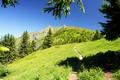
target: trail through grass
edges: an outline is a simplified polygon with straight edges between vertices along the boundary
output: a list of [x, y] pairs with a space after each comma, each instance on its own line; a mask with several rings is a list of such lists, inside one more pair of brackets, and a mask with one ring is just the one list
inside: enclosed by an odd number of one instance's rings
[[[4, 78], [4, 80], [68, 80], [69, 78], [70, 73], [72, 72], [72, 67], [74, 66], [59, 66], [58, 64], [61, 62], [66, 60], [67, 58], [76, 57], [78, 58], [79, 57], [78, 54], [75, 53], [73, 49], [75, 45], [84, 57], [87, 57], [95, 55], [99, 53], [100, 52], [104, 52], [102, 53], [109, 51], [107, 50], [116, 51], [120, 50], [120, 39], [116, 39], [118, 40], [111, 42], [112, 41], [107, 41], [104, 39], [100, 39], [102, 40], [93, 41], [80, 43], [76, 43], [64, 45], [58, 46], [54, 46], [48, 49], [43, 50], [39, 50], [29, 55], [24, 58], [14, 62], [11, 64], [10, 64], [7, 66], [10, 73], [7, 77]], [[92, 73], [86, 70], [85, 70], [86, 72], [80, 72], [80, 79], [82, 74], [83, 76], [87, 71], [88, 75], [89, 73], [91, 74]], [[98, 73], [97, 79], [102, 80], [102, 77], [100, 78]], [[103, 76], [103, 72], [101, 72], [100, 75]], [[96, 70], [91, 70], [92, 72], [96, 71], [97, 72]]]

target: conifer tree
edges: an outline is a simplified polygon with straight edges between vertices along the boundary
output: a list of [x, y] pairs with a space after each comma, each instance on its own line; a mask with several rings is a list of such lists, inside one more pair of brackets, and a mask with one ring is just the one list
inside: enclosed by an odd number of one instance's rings
[[48, 31], [48, 32], [44, 39], [42, 47], [44, 49], [48, 48], [52, 46], [52, 32], [50, 27]]
[[32, 52], [36, 51], [38, 47], [36, 41], [34, 39], [31, 43], [31, 50]]
[[27, 31], [25, 31], [22, 36], [22, 39], [20, 44], [19, 53], [19, 57], [21, 57], [21, 58], [29, 54], [30, 54], [31, 50], [30, 52], [30, 44], [29, 39], [29, 35]]
[[16, 41], [13, 35], [7, 34], [1, 39], [1, 45], [5, 46], [5, 47], [9, 48], [9, 52], [2, 52], [1, 54], [2, 60], [1, 58], [2, 62], [12, 62], [16, 57], [16, 47], [15, 43]]
[[[62, 15], [67, 16], [70, 12], [72, 3], [78, 3], [76, 5], [80, 6], [81, 10], [84, 12], [85, 12], [84, 5], [83, 6], [83, 1], [81, 0], [49, 0], [48, 5], [47, 3], [47, 7], [44, 8], [44, 12], [50, 13], [51, 12], [53, 13], [51, 14], [57, 18], [61, 18]], [[1, 0], [2, 5], [0, 6], [7, 8], [5, 7], [11, 6], [15, 7], [16, 4], [18, 4], [19, 0]]]
[[102, 38], [102, 35], [97, 29], [93, 38], [93, 40], [97, 40]]
[[120, 26], [119, 28], [120, 24], [120, 0], [105, 0], [105, 2], [101, 9], [100, 10], [102, 14], [103, 12], [105, 19], [106, 17], [106, 22], [102, 23], [101, 24], [103, 28], [102, 33], [106, 35], [106, 39], [111, 40], [118, 39], [116, 38], [120, 37]]

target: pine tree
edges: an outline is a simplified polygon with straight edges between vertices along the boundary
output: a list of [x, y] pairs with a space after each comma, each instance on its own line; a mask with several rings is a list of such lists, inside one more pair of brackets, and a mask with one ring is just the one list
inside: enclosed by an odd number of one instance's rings
[[38, 48], [37, 44], [35, 40], [34, 39], [31, 43], [31, 51], [33, 52], [37, 50]]
[[30, 48], [29, 35], [27, 31], [25, 31], [22, 36], [22, 38], [19, 50], [19, 57], [21, 57], [21, 58], [31, 53]]
[[42, 47], [44, 49], [48, 48], [52, 46], [52, 35], [51, 28], [49, 28], [48, 32], [44, 39]]
[[102, 33], [106, 35], [106, 39], [111, 40], [118, 39], [116, 38], [120, 37], [120, 26], [119, 28], [120, 24], [120, 0], [105, 0], [105, 3], [100, 10], [101, 12], [102, 13], [103, 13], [105, 18], [107, 19], [105, 23], [101, 23], [101, 24], [104, 29], [103, 28]]
[[9, 48], [9, 52], [2, 52], [1, 57], [2, 55], [2, 60], [1, 58], [2, 62], [12, 62], [16, 57], [16, 47], [15, 43], [16, 41], [13, 35], [7, 34], [1, 39], [1, 45], [5, 46], [5, 47]]
[[[48, 6], [44, 8], [44, 12], [50, 13], [51, 11], [54, 17], [55, 16], [57, 18], [61, 18], [62, 14], [63, 15], [67, 16], [70, 12], [71, 7], [72, 3], [78, 3], [75, 5], [79, 5], [82, 11], [85, 12], [84, 5], [83, 6], [83, 1], [81, 0], [50, 0], [47, 5]], [[19, 0], [1, 0], [1, 4], [3, 4], [0, 6], [7, 8], [5, 7], [11, 6], [15, 7], [15, 5], [19, 3]]]
[[102, 38], [103, 37], [101, 33], [97, 30], [96, 31], [94, 35], [93, 40], [97, 40]]

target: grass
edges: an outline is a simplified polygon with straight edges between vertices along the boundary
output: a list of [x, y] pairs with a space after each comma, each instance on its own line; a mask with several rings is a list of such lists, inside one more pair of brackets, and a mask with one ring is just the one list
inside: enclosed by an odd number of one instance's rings
[[88, 70], [85, 69], [82, 73], [81, 71], [79, 74], [79, 79], [82, 80], [104, 80], [104, 75], [103, 71], [99, 68], [94, 69], [96, 68]]
[[[120, 39], [118, 39], [112, 42], [110, 41], [106, 41], [105, 39], [101, 39], [101, 40], [87, 42], [79, 43], [68, 44], [66, 45], [54, 46], [48, 49], [43, 50], [39, 50], [29, 55], [24, 58], [14, 62], [8, 65], [7, 67], [10, 73], [7, 77], [4, 78], [4, 80], [67, 80], [71, 71], [72, 71], [72, 67], [70, 66], [67, 67], [67, 68], [64, 66], [59, 66], [58, 64], [62, 61], [66, 60], [68, 58], [75, 57], [79, 57], [79, 55], [74, 52], [73, 47], [76, 46], [76, 47], [81, 53], [84, 57], [87, 57], [95, 55], [100, 52], [107, 52], [109, 50], [113, 51], [117, 51], [120, 50]], [[80, 72], [81, 76], [83, 74], [87, 74], [84, 72]], [[102, 77], [102, 72], [100, 74]], [[92, 73], [94, 70], [92, 71], [91, 69]], [[88, 74], [90, 73], [88, 72], [87, 72]], [[95, 75], [94, 73], [93, 75]], [[98, 75], [99, 77], [99, 74]]]
[[9, 72], [8, 71], [6, 67], [1, 64], [0, 65], [0, 78], [2, 78], [8, 75]]
[[113, 76], [115, 80], [120, 80], [120, 69], [114, 73]]

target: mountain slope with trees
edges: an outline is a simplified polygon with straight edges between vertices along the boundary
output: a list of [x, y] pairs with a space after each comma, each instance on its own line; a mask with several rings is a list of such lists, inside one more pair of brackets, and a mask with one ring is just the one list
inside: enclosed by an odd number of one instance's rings
[[[61, 66], [58, 64], [62, 64], [60, 63], [70, 59], [70, 63], [72, 58], [72, 60], [74, 60], [78, 59], [79, 55], [74, 51], [74, 47], [76, 47], [79, 52], [80, 50], [81, 55], [85, 58], [86, 61], [90, 61], [89, 57], [92, 57], [101, 55], [97, 53], [102, 53], [106, 55], [107, 51], [118, 51], [120, 46], [120, 39], [118, 39], [114, 41], [106, 41], [105, 39], [101, 39], [101, 40], [85, 42], [81, 43], [76, 43], [64, 45], [62, 45], [58, 47], [54, 46], [50, 48], [42, 50], [39, 50], [29, 55], [24, 58], [19, 60], [12, 63], [7, 66], [10, 72], [7, 77], [4, 78], [4, 80], [40, 80], [49, 80], [60, 79], [67, 80], [70, 73], [74, 65], [73, 64], [69, 64], [66, 68], [65, 65]], [[92, 71], [99, 72], [96, 70], [100, 70], [94, 68], [94, 70], [89, 70]], [[90, 64], [94, 62], [88, 63], [90, 62], [84, 62]], [[99, 73], [97, 73], [94, 75], [99, 75]], [[102, 77], [103, 73], [103, 71], [101, 74]], [[84, 71], [83, 75], [83, 77], [85, 73]], [[89, 59], [89, 60], [86, 60], [87, 58]], [[108, 55], [107, 59], [109, 57]], [[83, 66], [85, 66], [84, 63]], [[94, 64], [92, 65], [97, 65], [95, 64]], [[103, 67], [99, 66], [100, 67], [102, 68]], [[87, 74], [89, 72], [88, 70]], [[82, 74], [82, 72], [79, 73]], [[101, 58], [100, 60], [102, 60]], [[96, 61], [95, 59], [94, 61]], [[98, 79], [97, 77], [96, 79]], [[82, 78], [82, 75], [81, 76]]]
[[35, 51], [40, 49], [44, 49], [49, 48], [55, 45], [57, 46], [58, 45], [68, 44], [73, 43], [77, 43], [91, 41], [99, 39], [103, 38], [102, 37], [101, 33], [97, 31], [95, 33], [95, 31], [83, 28], [77, 27], [63, 26], [65, 27], [60, 27], [56, 28], [50, 27], [46, 28], [44, 31], [40, 32], [31, 32], [33, 33], [25, 31], [21, 37], [16, 39], [13, 35], [7, 34], [3, 37], [2, 37], [0, 41], [1, 45], [2, 45], [9, 48], [11, 50], [8, 52], [2, 52], [0, 53], [1, 57], [0, 62], [4, 64], [6, 63], [10, 63], [17, 59], [22, 58], [30, 54]]
[[[68, 26], [56, 27], [58, 28], [54, 27], [50, 26], [52, 27], [49, 27], [40, 32], [30, 32], [29, 34], [31, 42], [35, 37], [36, 39], [38, 44], [41, 44], [38, 46], [41, 46], [44, 41], [45, 35], [46, 37], [48, 30], [49, 32], [49, 28], [51, 28], [52, 35], [53, 45], [59, 45], [73, 43], [78, 43], [82, 42], [91, 41], [95, 39], [94, 37], [97, 37], [96, 38], [96, 40], [99, 39], [103, 38], [103, 37], [99, 31], [98, 30], [96, 35], [96, 31], [84, 28], [77, 27], [73, 26]], [[98, 37], [95, 36], [99, 35], [99, 37]]]
[[54, 45], [58, 45], [72, 43], [80, 43], [81, 42], [92, 41], [95, 34], [95, 31], [93, 31], [88, 29], [76, 27], [64, 26], [66, 27], [63, 27], [60, 29], [54, 34], [53, 35], [53, 43]]

